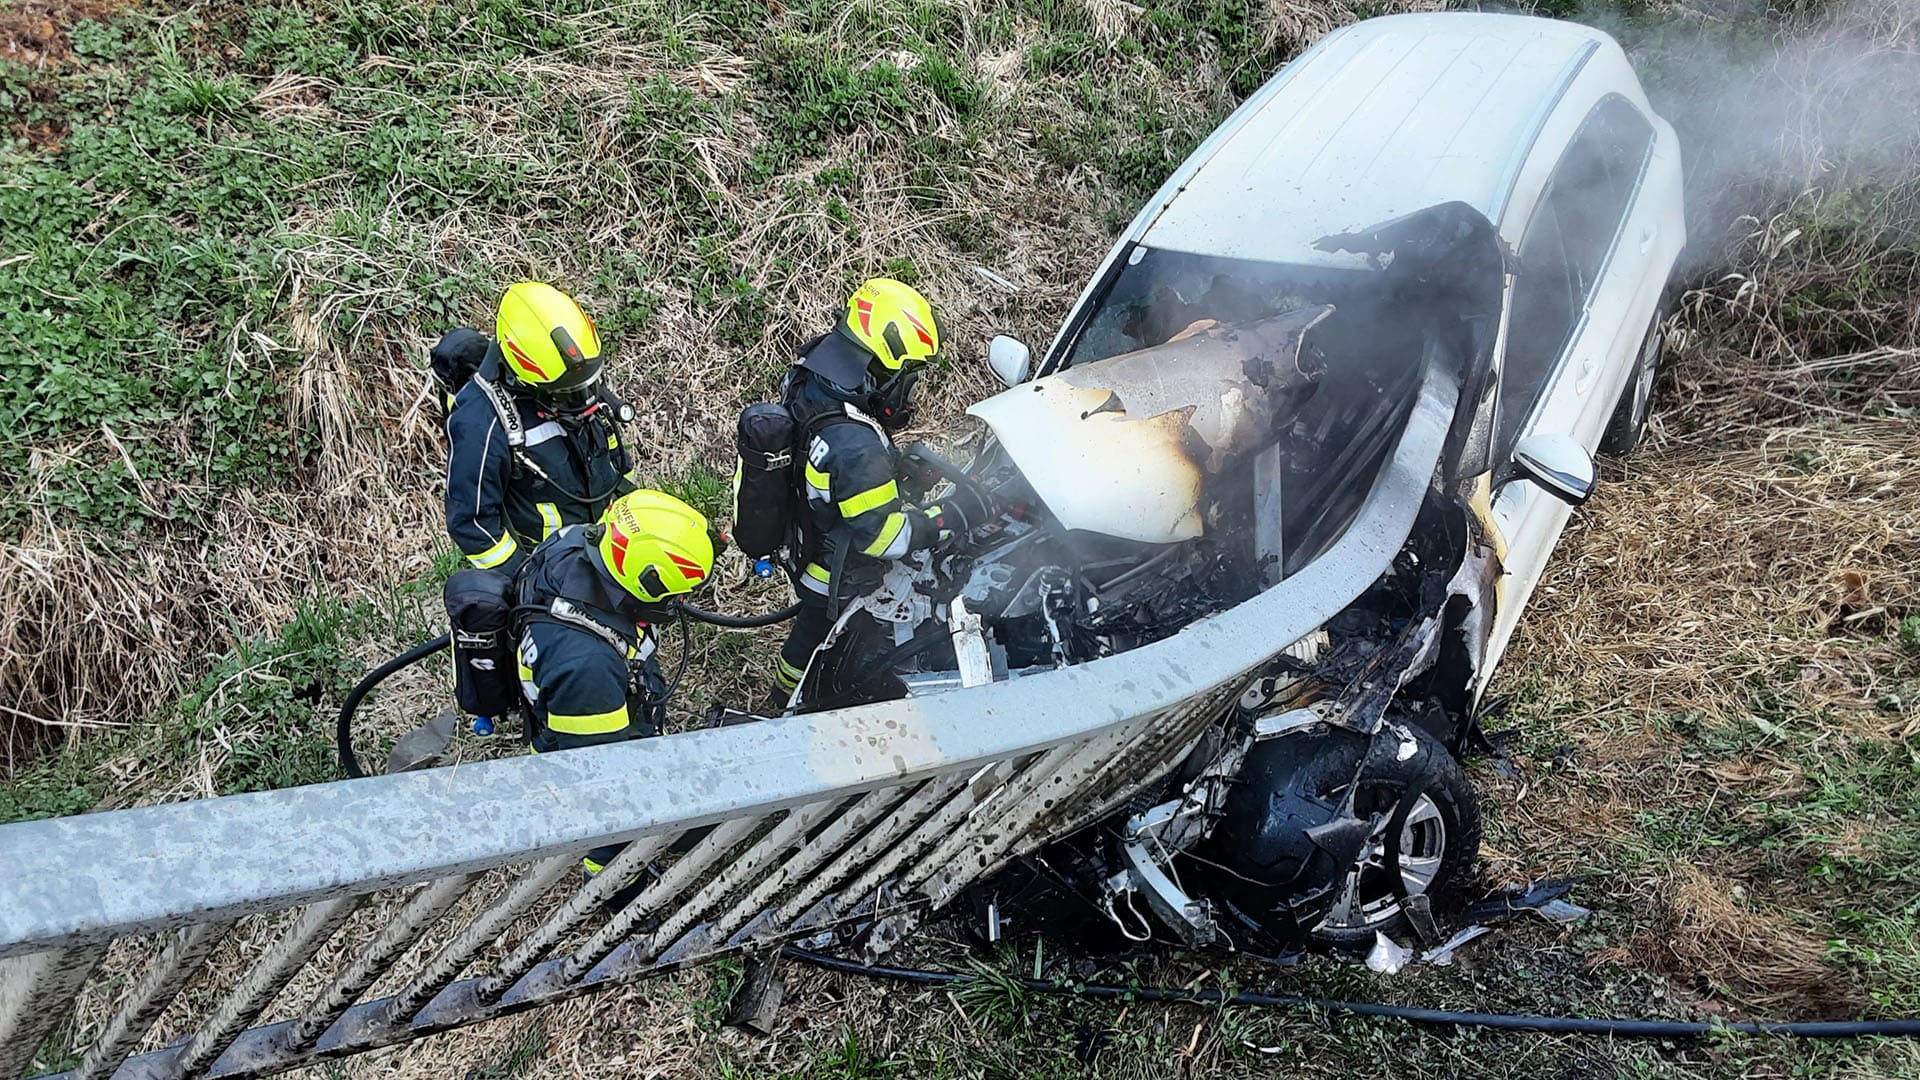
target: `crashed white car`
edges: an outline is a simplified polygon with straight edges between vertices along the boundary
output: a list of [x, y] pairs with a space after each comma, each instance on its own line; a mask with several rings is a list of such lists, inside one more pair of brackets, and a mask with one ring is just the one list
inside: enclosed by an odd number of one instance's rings
[[883, 656], [841, 639], [817, 656], [802, 695], [817, 708], [1028, 677], [1141, 647], [1288, 582], [1356, 527], [1411, 424], [1445, 431], [1419, 469], [1432, 478], [1385, 574], [1353, 586], [1359, 597], [1307, 638], [1274, 642], [1272, 663], [1177, 762], [1146, 771], [1120, 814], [1017, 863], [986, 889], [996, 905], [1018, 893], [1034, 911], [1078, 899], [1131, 940], [1170, 931], [1189, 943], [1231, 941], [1242, 947], [1370, 941], [1375, 931], [1442, 921], [1465, 900], [1481, 834], [1476, 800], [1456, 758], [1474, 747], [1479, 699], [1570, 512], [1595, 486], [1594, 453], [1626, 454], [1644, 430], [1659, 363], [1669, 277], [1684, 242], [1680, 157], [1672, 128], [1653, 113], [1624, 53], [1604, 32], [1570, 23], [1520, 16], [1453, 13], [1376, 18], [1333, 33], [1274, 76], [1177, 170], [1114, 245], [1036, 370], [1020, 342], [996, 338], [989, 360], [1010, 389], [969, 409], [989, 431], [965, 469], [915, 449], [930, 499], [947, 483], [975, 487], [1000, 513], [966, 539], [964, 558], [899, 572], [865, 608], [893, 628]]

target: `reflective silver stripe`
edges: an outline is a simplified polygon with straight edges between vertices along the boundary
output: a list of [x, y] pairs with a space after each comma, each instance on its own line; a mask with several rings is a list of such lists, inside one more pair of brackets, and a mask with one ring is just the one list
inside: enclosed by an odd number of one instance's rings
[[566, 433], [559, 423], [552, 421], [547, 421], [527, 430], [523, 445], [530, 447], [561, 437]]

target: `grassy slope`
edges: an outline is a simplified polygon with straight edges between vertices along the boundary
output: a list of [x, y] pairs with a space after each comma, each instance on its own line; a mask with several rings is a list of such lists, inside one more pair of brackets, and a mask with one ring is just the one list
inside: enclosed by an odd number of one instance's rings
[[[423, 410], [422, 344], [446, 322], [483, 320], [488, 297], [516, 276], [556, 278], [581, 295], [618, 343], [621, 382], [643, 406], [649, 470], [710, 502], [730, 420], [854, 278], [881, 270], [917, 280], [951, 316], [958, 367], [935, 381], [934, 424], [981, 391], [977, 343], [1003, 328], [1043, 341], [1125, 214], [1244, 91], [1346, 11], [1198, 0], [1182, 4], [868, 2], [853, 5], [641, 2], [550, 7], [353, 1], [116, 12], [39, 41], [45, 62], [0, 64], [0, 89], [26, 138], [0, 156], [0, 294], [29, 299], [0, 309], [0, 486], [0, 695], [24, 712], [134, 728], [83, 731], [0, 790], [0, 819], [300, 782], [328, 776], [328, 709], [365, 663], [424, 633], [445, 551], [435, 523], [436, 437]], [[1485, 771], [1495, 877], [1578, 871], [1599, 919], [1573, 934], [1529, 926], [1500, 935], [1464, 969], [1382, 980], [1340, 965], [1232, 975], [1248, 983], [1422, 1002], [1600, 1014], [1915, 1012], [1920, 782], [1915, 761], [1916, 603], [1913, 403], [1910, 173], [1825, 174], [1820, 191], [1784, 204], [1770, 190], [1716, 190], [1787, 214], [1742, 225], [1719, 203], [1694, 225], [1743, 277], [1703, 276], [1654, 441], [1577, 521], [1506, 667], [1523, 780]], [[1090, 1006], [979, 991], [958, 1000], [809, 975], [798, 982], [779, 1040], [712, 1035], [725, 969], [680, 977], [393, 1053], [380, 1068], [395, 1075], [1000, 1075], [1351, 1074], [1920, 1074], [1911, 1048], [1729, 1042], [1688, 1048], [1447, 1034], [1219, 1011]], [[695, 706], [766, 678], [749, 637], [703, 637]], [[1653, 17], [1622, 28], [1652, 62], [1701, 47], [1686, 22]], [[426, 673], [385, 697], [390, 727], [425, 713], [437, 690]], [[1735, 22], [1711, 38], [1729, 56], [1770, 56], [1764, 31]], [[1687, 65], [1664, 64], [1652, 81], [1686, 112]], [[1020, 284], [1018, 299], [985, 284], [975, 264]], [[1166, 981], [1219, 976], [1178, 964], [1150, 976]], [[729, 585], [733, 603], [769, 602], [749, 586]]]

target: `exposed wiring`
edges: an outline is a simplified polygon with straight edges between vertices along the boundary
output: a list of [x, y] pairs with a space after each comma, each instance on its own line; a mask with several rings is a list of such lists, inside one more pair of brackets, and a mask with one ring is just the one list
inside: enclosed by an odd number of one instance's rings
[[[1640, 1038], [1695, 1038], [1721, 1033], [1786, 1036], [1799, 1038], [1920, 1037], [1920, 1019], [1863, 1021], [1773, 1022], [1710, 1022], [1589, 1018], [1457, 1011], [1282, 994], [1240, 993], [1160, 987], [1054, 983], [1044, 979], [1012, 979], [1032, 992], [1099, 999], [1276, 1008], [1310, 1008], [1333, 1012], [1398, 1019], [1420, 1024], [1548, 1033]], [[790, 945], [781, 950], [789, 958], [830, 970], [921, 985], [947, 986], [979, 982], [979, 976], [881, 965], [869, 965]]]
[[1146, 929], [1138, 936], [1131, 932], [1116, 910], [1114, 894], [1108, 894], [1104, 899], [1103, 904], [1107, 915], [1124, 937], [1133, 942], [1142, 943], [1151, 940], [1151, 927], [1141, 916], [1130, 900], [1133, 893], [1129, 890], [1124, 894], [1128, 901], [1128, 908]]

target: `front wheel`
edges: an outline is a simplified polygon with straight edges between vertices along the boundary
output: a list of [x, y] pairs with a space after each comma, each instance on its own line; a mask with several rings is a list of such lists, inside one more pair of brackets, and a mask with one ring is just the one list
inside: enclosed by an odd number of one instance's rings
[[1227, 871], [1218, 884], [1231, 905], [1270, 936], [1285, 941], [1301, 931], [1320, 944], [1351, 949], [1371, 945], [1376, 932], [1399, 933], [1407, 927], [1406, 900], [1425, 895], [1436, 918], [1444, 922], [1463, 909], [1470, 893], [1482, 833], [1478, 801], [1463, 768], [1440, 741], [1414, 726], [1394, 724], [1370, 738], [1339, 730], [1308, 731], [1259, 744], [1246, 760], [1209, 847], [1209, 862]]

